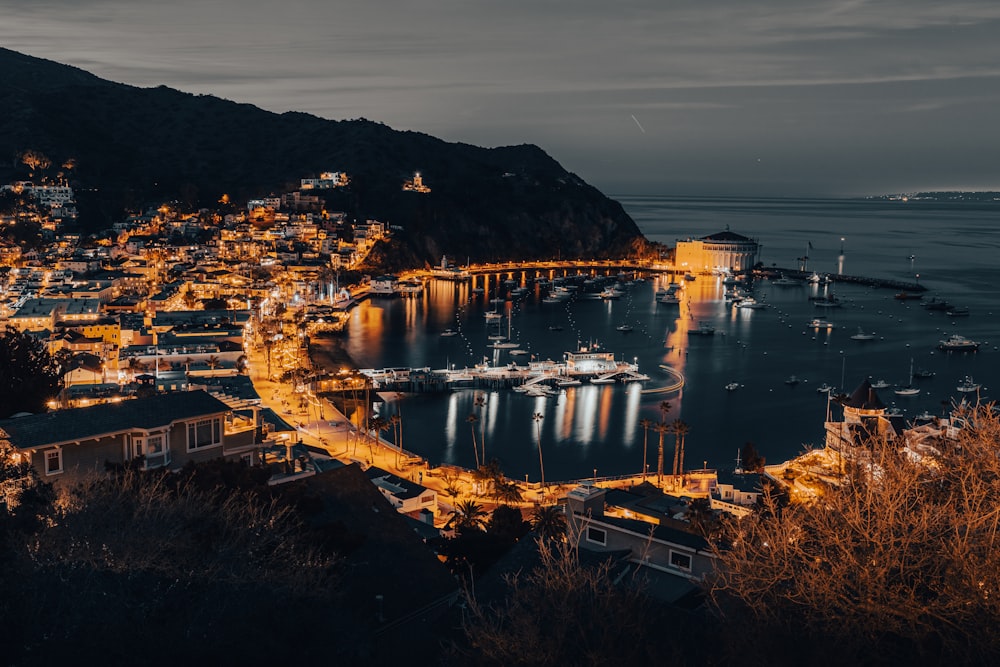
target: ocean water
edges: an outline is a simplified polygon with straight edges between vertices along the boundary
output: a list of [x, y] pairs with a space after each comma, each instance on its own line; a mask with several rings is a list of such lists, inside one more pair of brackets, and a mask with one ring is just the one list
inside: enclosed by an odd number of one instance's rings
[[[980, 394], [985, 400], [1000, 378], [1000, 268], [1000, 204], [900, 202], [857, 200], [684, 198], [651, 196], [618, 198], [648, 238], [672, 245], [677, 239], [702, 236], [726, 229], [758, 239], [763, 264], [795, 268], [806, 254], [808, 270], [921, 282], [932, 295], [969, 308], [970, 316], [952, 318], [914, 302], [894, 299], [894, 290], [839, 283], [828, 287], [844, 302], [841, 308], [820, 309], [809, 299], [823, 289], [813, 286], [783, 287], [759, 280], [753, 293], [769, 305], [763, 310], [734, 309], [724, 302], [720, 279], [704, 276], [686, 284], [680, 306], [657, 304], [652, 294], [663, 278], [633, 284], [622, 299], [610, 302], [583, 295], [563, 304], [542, 303], [546, 291], [528, 282], [528, 295], [499, 305], [490, 301], [509, 290], [497, 277], [483, 283], [485, 295], [474, 294], [470, 286], [434, 281], [419, 299], [371, 299], [353, 310], [344, 346], [361, 367], [466, 367], [487, 360], [493, 365], [527, 361], [487, 347], [498, 326], [486, 324], [485, 312], [499, 307], [509, 316], [498, 328], [538, 359], [561, 360], [565, 353], [596, 342], [620, 359], [637, 362], [650, 381], [625, 385], [582, 385], [548, 398], [533, 398], [508, 390], [459, 390], [442, 394], [386, 395], [379, 411], [402, 416], [403, 447], [434, 462], [474, 466], [473, 429], [510, 477], [539, 480], [539, 439], [548, 481], [641, 472], [645, 439], [648, 469], [655, 471], [658, 434], [640, 422], [682, 419], [688, 426], [685, 467], [731, 468], [740, 446], [751, 441], [771, 463], [790, 458], [807, 447], [821, 445], [828, 401], [816, 389], [822, 382], [849, 391], [867, 377], [906, 385], [910, 366], [935, 372], [934, 378], [915, 380], [922, 392], [915, 397], [899, 397], [890, 388], [880, 391], [883, 401], [911, 417], [925, 411], [938, 414], [961, 395], [955, 387], [968, 374], [984, 386]], [[941, 353], [936, 343], [954, 332], [984, 343], [976, 353]], [[657, 392], [671, 380], [661, 365], [683, 374], [686, 383], [678, 392]], [[717, 328], [715, 336], [689, 336], [687, 332], [703, 321]], [[833, 321], [836, 329], [819, 332], [806, 326], [815, 316]], [[859, 329], [877, 334], [874, 340], [859, 342], [849, 337]], [[666, 470], [671, 468], [673, 437], [666, 435]], [[486, 398], [485, 408], [475, 407], [477, 391]], [[626, 322], [634, 328], [629, 334], [615, 329]], [[742, 385], [736, 392], [724, 389], [731, 381]], [[801, 380], [796, 386], [785, 383], [792, 374]], [[447, 328], [460, 335], [442, 337]], [[482, 421], [468, 422], [474, 412]]]

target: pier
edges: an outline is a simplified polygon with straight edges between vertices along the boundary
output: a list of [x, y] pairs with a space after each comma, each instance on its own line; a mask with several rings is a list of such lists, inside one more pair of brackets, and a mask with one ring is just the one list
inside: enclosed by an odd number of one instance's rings
[[[833, 283], [848, 283], [874, 287], [895, 289], [911, 293], [922, 293], [928, 289], [919, 283], [889, 279], [849, 275], [833, 273], [825, 273], [821, 275], [828, 277]], [[768, 278], [784, 276], [790, 278], [806, 280], [816, 272], [796, 269], [773, 267], [754, 270], [755, 275]]]
[[512, 363], [502, 366], [493, 366], [485, 362], [470, 368], [455, 369], [405, 368], [362, 369], [358, 372], [370, 380], [375, 391], [422, 392], [440, 392], [463, 388], [511, 389], [544, 396], [552, 387], [571, 386], [588, 382], [595, 384], [606, 384], [648, 381], [650, 377], [640, 372], [636, 363], [615, 360], [612, 352], [576, 352], [566, 353], [564, 362], [534, 361], [523, 367]]

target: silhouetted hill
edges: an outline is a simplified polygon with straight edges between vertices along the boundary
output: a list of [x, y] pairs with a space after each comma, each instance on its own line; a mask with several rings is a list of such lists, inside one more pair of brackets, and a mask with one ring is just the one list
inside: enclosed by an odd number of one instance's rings
[[[0, 48], [0, 157], [0, 181], [5, 182], [28, 175], [17, 156], [29, 149], [42, 152], [57, 166], [71, 158], [77, 163], [70, 174], [85, 222], [92, 226], [112, 222], [124, 210], [175, 198], [190, 205], [213, 206], [225, 192], [238, 205], [253, 197], [295, 189], [300, 178], [317, 176], [322, 171], [345, 171], [353, 179], [346, 189], [328, 192], [327, 209], [343, 211], [358, 218], [375, 218], [403, 227], [388, 254], [394, 262], [438, 262], [442, 253], [461, 260], [517, 259], [561, 254], [563, 258], [620, 254], [643, 240], [638, 228], [618, 204], [564, 169], [536, 145], [485, 148], [443, 141], [421, 133], [399, 131], [369, 120], [332, 121], [301, 113], [276, 114], [211, 96], [188, 94], [165, 87], [140, 88], [103, 80], [75, 68]], [[420, 170], [432, 192], [427, 195], [401, 191], [402, 181]]]

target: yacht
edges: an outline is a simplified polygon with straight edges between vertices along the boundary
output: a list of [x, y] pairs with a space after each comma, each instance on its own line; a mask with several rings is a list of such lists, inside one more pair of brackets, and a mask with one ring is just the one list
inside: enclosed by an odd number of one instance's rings
[[817, 393], [823, 393], [828, 394], [832, 392], [834, 388], [830, 385], [826, 383], [822, 383], [817, 389]]
[[449, 328], [443, 331], [439, 334], [443, 337], [450, 337], [458, 335], [458, 332], [455, 331]]
[[873, 389], [883, 389], [888, 387], [890, 385], [884, 379], [880, 379], [870, 384]]
[[567, 387], [578, 386], [583, 385], [581, 381], [575, 378], [564, 378], [556, 381], [555, 384], [560, 387]]
[[737, 382], [731, 382], [725, 385], [726, 390], [731, 392], [736, 390], [742, 387], [743, 385]]
[[970, 313], [969, 308], [964, 306], [954, 306], [946, 311], [946, 315], [951, 317], [955, 317], [968, 316]]
[[755, 309], [762, 309], [766, 307], [765, 303], [756, 301], [753, 297], [745, 297], [734, 305], [738, 308]]
[[802, 282], [798, 280], [781, 275], [779, 278], [772, 281], [772, 285], [779, 286], [801, 286]]
[[621, 298], [624, 294], [623, 291], [614, 286], [610, 286], [601, 291], [599, 295], [601, 299], [608, 300], [613, 300]]
[[616, 330], [623, 333], [628, 333], [633, 331], [633, 327], [628, 324], [623, 324], [616, 327]]
[[818, 318], [813, 318], [807, 325], [809, 328], [830, 330], [835, 328], [835, 324], [827, 320], [822, 319]]
[[842, 305], [839, 299], [832, 295], [813, 299], [814, 306], [824, 308], [840, 307]]
[[953, 334], [949, 338], [945, 339], [939, 340], [938, 348], [944, 351], [977, 351], [980, 343], [969, 339], [963, 336], [957, 334]]

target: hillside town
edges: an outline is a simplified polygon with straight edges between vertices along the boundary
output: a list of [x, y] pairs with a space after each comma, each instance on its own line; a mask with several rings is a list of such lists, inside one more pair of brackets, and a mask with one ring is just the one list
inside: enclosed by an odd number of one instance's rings
[[[342, 187], [350, 181], [345, 173], [331, 172], [303, 179], [297, 191], [249, 201], [244, 209], [186, 211], [174, 201], [129, 216], [104, 232], [86, 236], [75, 230], [74, 192], [66, 185], [20, 181], [1, 188], [8, 208], [0, 218], [0, 327], [30, 337], [60, 362], [61, 390], [40, 414], [17, 413], [0, 420], [0, 439], [16, 462], [29, 463], [41, 479], [63, 489], [107, 473], [109, 466], [132, 466], [142, 470], [178, 470], [188, 465], [223, 459], [265, 471], [268, 486], [312, 479], [332, 480], [349, 468], [359, 473], [425, 544], [458, 534], [486, 509], [515, 508], [526, 521], [557, 509], [568, 541], [587, 551], [617, 558], [641, 574], [650, 594], [669, 605], [698, 605], [705, 583], [718, 569], [719, 535], [724, 523], [749, 515], [777, 488], [794, 503], [813, 504], [858, 465], [870, 465], [872, 441], [899, 442], [911, 458], [927, 457], [961, 436], [965, 417], [928, 417], [916, 425], [888, 412], [869, 382], [835, 400], [843, 414], [828, 417], [824, 445], [786, 463], [767, 465], [754, 451], [733, 472], [677, 466], [667, 474], [640, 474], [609, 480], [586, 479], [544, 484], [514, 481], [484, 462], [478, 471], [431, 463], [380, 435], [394, 426], [371, 411], [377, 383], [344, 360], [314, 358], [309, 340], [341, 331], [350, 308], [370, 292], [405, 290], [406, 281], [362, 274], [367, 255], [394, 232], [386, 220], [350, 220], [344, 213], [325, 210], [314, 190]], [[726, 231], [720, 238], [687, 243], [699, 247], [712, 241], [747, 264], [754, 250], [736, 247], [750, 241]], [[469, 277], [446, 260], [427, 275], [451, 281]], [[428, 190], [418, 173], [401, 188], [418, 194]], [[693, 267], [703, 255], [678, 254]], [[12, 486], [4, 485], [8, 505]]]

